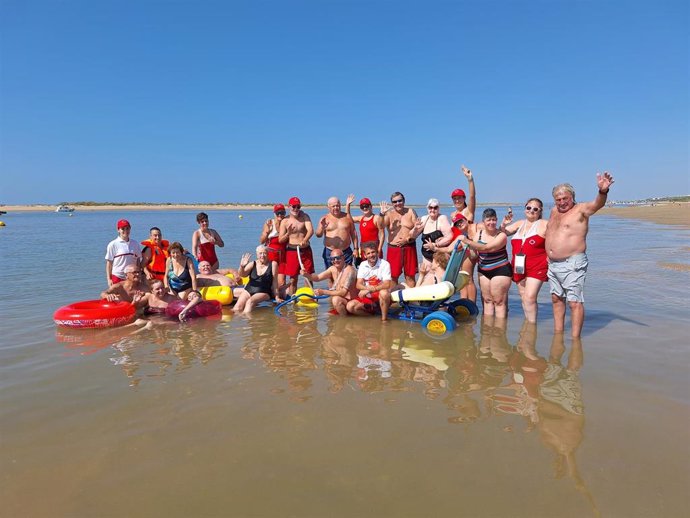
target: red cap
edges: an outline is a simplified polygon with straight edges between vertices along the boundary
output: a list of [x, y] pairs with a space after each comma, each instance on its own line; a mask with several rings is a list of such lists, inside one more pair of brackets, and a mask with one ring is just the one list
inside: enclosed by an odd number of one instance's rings
[[452, 222], [455, 223], [462, 220], [466, 220], [467, 218], [461, 213], [455, 213], [452, 217]]
[[456, 197], [466, 197], [464, 190], [460, 189], [455, 189], [451, 194], [451, 198]]
[[285, 207], [283, 204], [279, 203], [273, 206], [273, 212], [275, 213], [279, 211], [285, 211]]
[[301, 205], [301, 202], [299, 198], [295, 196], [289, 199], [288, 203], [290, 206]]
[[372, 205], [372, 204], [370, 199], [365, 197], [366, 198], [362, 198], [359, 203], [360, 206], [365, 204]]
[[131, 227], [130, 223], [126, 220], [124, 219], [122, 219], [117, 222], [117, 228], [118, 230], [125, 227]]

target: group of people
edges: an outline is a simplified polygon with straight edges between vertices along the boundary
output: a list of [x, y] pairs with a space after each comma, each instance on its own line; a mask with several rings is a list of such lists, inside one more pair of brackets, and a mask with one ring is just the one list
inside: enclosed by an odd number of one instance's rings
[[[565, 183], [553, 187], [554, 207], [547, 221], [543, 216], [543, 201], [531, 197], [525, 204], [523, 217], [514, 217], [510, 209], [500, 223], [495, 209], [484, 210], [480, 221], [475, 221], [476, 189], [472, 171], [462, 165], [461, 172], [468, 182], [469, 196], [459, 187], [450, 193], [454, 208], [449, 217], [441, 214], [439, 199], [431, 198], [426, 205], [427, 213], [419, 217], [413, 208], [405, 207], [406, 197], [398, 190], [391, 195], [390, 202], [382, 201], [376, 214], [371, 199], [364, 197], [359, 201], [360, 215], [352, 215], [351, 208], [355, 195], [347, 196], [345, 211], [337, 197], [328, 198], [328, 212], [314, 225], [298, 197], [289, 198], [287, 208], [281, 202], [273, 206], [273, 216], [264, 223], [254, 261], [249, 254], [243, 254], [238, 270], [220, 270], [215, 248], [225, 246], [222, 237], [208, 225], [208, 214], [197, 214], [198, 229], [192, 234], [192, 252], [186, 252], [180, 243], [167, 243], [157, 227], [152, 228], [149, 239], [140, 244], [128, 238], [131, 227], [125, 219], [118, 222], [118, 237], [107, 246], [106, 271], [109, 288], [101, 295], [133, 300], [136, 292], [145, 293], [143, 279], [130, 278], [129, 265], [141, 266], [148, 281], [161, 281], [164, 293], [184, 298], [204, 285], [227, 285], [236, 288], [235, 311], [248, 313], [259, 303], [273, 299], [280, 301], [295, 293], [300, 275], [310, 282], [327, 281], [328, 288], [314, 290], [316, 295], [329, 295], [334, 313], [362, 315], [380, 313], [382, 321], [388, 319], [392, 290], [437, 283], [443, 278], [451, 252], [460, 244], [465, 253], [461, 268], [470, 280], [460, 295], [474, 302], [478, 297], [473, 272], [477, 270], [483, 313], [501, 318], [507, 317], [507, 298], [512, 282], [516, 283], [526, 320], [537, 322], [537, 296], [544, 282], [549, 281], [553, 307], [555, 332], [564, 332], [566, 307], [571, 309], [572, 336], [580, 336], [584, 319], [584, 283], [587, 267], [586, 244], [589, 217], [605, 205], [608, 191], [615, 179], [607, 172], [597, 175], [598, 192], [593, 201], [577, 203], [572, 185]], [[310, 241], [312, 237], [323, 238], [323, 272], [316, 274]], [[241, 277], [249, 277], [246, 286], [237, 286]], [[197, 258], [199, 271], [195, 272], [193, 260]]]

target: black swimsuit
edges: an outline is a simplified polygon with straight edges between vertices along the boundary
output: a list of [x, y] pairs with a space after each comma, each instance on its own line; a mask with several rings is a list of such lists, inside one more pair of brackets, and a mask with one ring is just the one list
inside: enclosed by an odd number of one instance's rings
[[426, 233], [421, 234], [422, 247], [421, 252], [424, 258], [428, 259], [430, 261], [433, 259], [434, 251], [426, 250], [423, 245], [431, 240], [431, 242], [435, 242], [443, 236], [443, 232], [438, 229], [438, 218], [436, 221], [436, 229], [430, 233]]
[[272, 295], [273, 274], [272, 273], [272, 264], [270, 263], [263, 274], [259, 276], [257, 269], [257, 262], [255, 261], [249, 276], [249, 281], [244, 289], [252, 295], [258, 293], [264, 293], [270, 296]]

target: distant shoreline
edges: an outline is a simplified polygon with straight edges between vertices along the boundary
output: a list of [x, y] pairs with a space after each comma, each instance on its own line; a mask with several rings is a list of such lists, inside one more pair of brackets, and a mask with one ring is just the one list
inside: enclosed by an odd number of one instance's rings
[[[679, 225], [690, 229], [690, 202], [659, 202], [659, 203], [618, 207], [612, 207], [608, 206], [601, 209], [600, 214], [643, 220], [665, 225]], [[135, 211], [168, 210], [211, 211], [218, 210], [271, 210], [274, 205], [264, 204], [138, 204], [116, 205], [76, 205], [69, 205], [79, 212], [102, 211]], [[54, 212], [57, 205], [12, 205], [0, 206], [0, 210], [8, 212]], [[326, 205], [306, 205], [302, 206], [307, 210], [326, 210]], [[486, 206], [505, 207], [512, 205], [508, 203], [495, 203], [487, 204], [481, 203], [482, 207]], [[452, 208], [450, 204], [441, 204], [446, 209]], [[415, 209], [424, 207], [419, 205], [411, 204]]]

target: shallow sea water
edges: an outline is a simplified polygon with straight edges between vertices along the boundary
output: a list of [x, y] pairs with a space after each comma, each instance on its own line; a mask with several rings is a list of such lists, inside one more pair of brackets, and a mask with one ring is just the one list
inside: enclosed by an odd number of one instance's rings
[[[115, 237], [114, 222], [122, 216], [132, 221], [134, 238], [144, 239], [151, 225], [161, 226], [165, 238], [188, 245], [196, 225], [193, 211], [111, 212], [19, 213], [2, 216], [8, 226], [0, 229], [0, 284], [5, 294], [0, 301], [0, 412], [2, 477], [0, 515], [9, 517], [182, 516], [335, 516], [621, 517], [684, 516], [689, 508], [688, 485], [690, 481], [688, 342], [688, 273], [658, 268], [658, 262], [688, 263], [688, 230], [604, 216], [592, 217], [589, 245], [590, 266], [586, 289], [587, 316], [581, 345], [553, 337], [548, 289], [542, 288], [538, 326], [524, 326], [516, 290], [512, 290], [507, 326], [480, 319], [465, 322], [445, 340], [429, 338], [418, 324], [394, 321], [382, 326], [378, 319], [330, 317], [323, 301], [317, 311], [286, 310], [280, 319], [269, 309], [260, 309], [250, 318], [225, 315], [222, 320], [156, 325], [152, 330], [116, 329], [79, 332], [56, 328], [51, 315], [60, 305], [96, 297], [104, 285], [104, 246]], [[228, 244], [219, 254], [222, 266], [236, 266], [243, 251], [253, 251], [266, 212], [212, 211], [209, 219]]]

